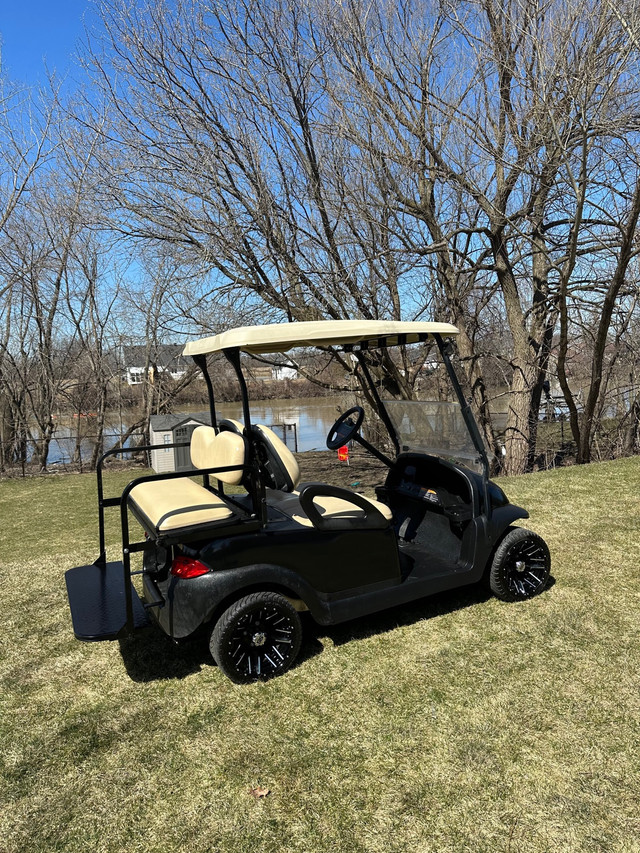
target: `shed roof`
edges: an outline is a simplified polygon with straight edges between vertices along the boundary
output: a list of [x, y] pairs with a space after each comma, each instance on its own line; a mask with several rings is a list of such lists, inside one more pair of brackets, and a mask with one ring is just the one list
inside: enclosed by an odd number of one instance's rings
[[171, 431], [182, 424], [192, 421], [197, 421], [202, 424], [211, 426], [211, 417], [209, 412], [197, 412], [195, 413], [180, 413], [174, 414], [154, 415], [150, 417], [150, 427], [155, 432]]

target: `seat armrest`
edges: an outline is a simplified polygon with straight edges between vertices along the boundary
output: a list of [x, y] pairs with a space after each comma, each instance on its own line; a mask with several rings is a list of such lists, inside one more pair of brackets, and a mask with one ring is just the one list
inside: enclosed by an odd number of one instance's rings
[[[347, 489], [322, 483], [310, 483], [304, 485], [299, 496], [300, 506], [315, 528], [322, 530], [337, 530], [352, 526], [355, 529], [383, 529], [390, 525], [388, 521], [369, 499], [362, 495], [352, 492]], [[326, 517], [322, 516], [314, 504], [315, 497], [333, 497], [347, 502], [364, 511], [364, 518]]]

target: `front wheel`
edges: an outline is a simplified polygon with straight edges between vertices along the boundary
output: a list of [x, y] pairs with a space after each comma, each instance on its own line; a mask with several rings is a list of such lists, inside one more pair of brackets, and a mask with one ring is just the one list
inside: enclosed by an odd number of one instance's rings
[[542, 591], [546, 586], [550, 572], [550, 553], [545, 541], [537, 534], [524, 528], [514, 527], [507, 532], [495, 551], [489, 574], [489, 581], [492, 592], [502, 600], [511, 602], [528, 599]]
[[211, 635], [210, 646], [211, 654], [223, 673], [234, 682], [239, 684], [268, 679], [286, 671], [295, 661], [301, 645], [302, 629], [299, 615], [287, 599], [278, 593], [266, 591], [249, 594], [232, 604], [220, 617]]

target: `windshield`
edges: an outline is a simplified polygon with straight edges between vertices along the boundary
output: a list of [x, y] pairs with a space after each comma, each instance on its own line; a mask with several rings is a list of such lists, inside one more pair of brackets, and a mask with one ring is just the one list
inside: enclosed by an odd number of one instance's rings
[[397, 434], [401, 451], [417, 451], [426, 452], [454, 461], [460, 461], [468, 467], [481, 470], [479, 455], [475, 447], [463, 417], [460, 405], [456, 402], [438, 401], [418, 401], [384, 400], [383, 403], [389, 415]]

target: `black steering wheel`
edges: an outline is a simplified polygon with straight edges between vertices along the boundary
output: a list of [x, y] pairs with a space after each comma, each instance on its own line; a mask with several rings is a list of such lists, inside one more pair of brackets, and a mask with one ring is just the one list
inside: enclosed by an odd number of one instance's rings
[[[329, 431], [326, 442], [327, 449], [336, 450], [345, 445], [355, 437], [359, 431], [363, 421], [365, 413], [363, 408], [359, 406], [355, 406], [343, 413], [334, 424]], [[355, 422], [349, 419], [352, 414], [357, 414]]]

